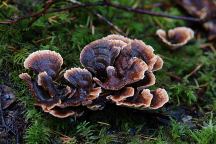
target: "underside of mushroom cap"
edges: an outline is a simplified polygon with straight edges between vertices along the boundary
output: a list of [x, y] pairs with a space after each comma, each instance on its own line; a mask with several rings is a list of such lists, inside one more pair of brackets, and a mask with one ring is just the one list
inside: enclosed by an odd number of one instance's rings
[[84, 47], [84, 48], [81, 52], [80, 57], [80, 61], [83, 66], [96, 75], [99, 76], [106, 74], [106, 69], [108, 66], [112, 66], [117, 56], [119, 55], [121, 48], [119, 45], [121, 45], [121, 44], [117, 42], [111, 42], [107, 40], [103, 40], [99, 39], [99, 40], [94, 41]]
[[151, 86], [155, 84], [156, 80], [155, 76], [152, 71], [146, 71], [144, 75], [144, 78], [136, 82], [131, 84], [130, 86], [135, 87], [139, 89], [143, 89]]
[[167, 93], [165, 89], [160, 88], [156, 89], [157, 90], [150, 92], [154, 95], [153, 96], [152, 102], [150, 108], [152, 109], [156, 109], [160, 108], [169, 101], [169, 98]]
[[26, 69], [30, 69], [37, 73], [43, 72], [46, 71], [49, 76], [53, 77], [57, 76], [56, 75], [59, 71], [63, 63], [63, 59], [60, 54], [55, 52], [56, 51], [44, 50], [40, 50], [35, 52], [34, 52], [27, 57], [24, 62], [24, 66]]
[[97, 78], [95, 77], [93, 78], [95, 82], [103, 88], [109, 90], [118, 90], [124, 87], [125, 86], [138, 81], [144, 78], [144, 74], [145, 72], [148, 68], [147, 64], [142, 60], [138, 58], [132, 58], [127, 64], [125, 68], [124, 66], [124, 74], [120, 75], [118, 73], [115, 68], [111, 66], [107, 67], [107, 72], [108, 76], [107, 79], [103, 82]]
[[124, 106], [138, 108], [146, 108], [150, 106], [152, 98], [153, 98], [153, 96], [150, 91], [149, 89], [143, 89], [141, 92], [137, 91], [136, 91], [134, 95], [129, 97], [125, 99], [121, 99], [115, 100], [117, 99], [113, 100], [112, 98], [113, 102], [117, 103], [115, 104], [119, 106]]
[[157, 30], [157, 32], [156, 33], [161, 40], [163, 42], [172, 49], [175, 49], [180, 47], [186, 44], [194, 37], [194, 33], [192, 29], [185, 27], [179, 27], [172, 29], [167, 32], [169, 33], [167, 33], [163, 30], [161, 29]]
[[52, 115], [58, 118], [62, 118], [73, 117], [78, 117], [82, 116], [84, 112], [79, 112], [75, 110], [68, 108], [69, 109], [55, 108], [53, 109], [52, 109], [48, 111], [47, 112]]
[[134, 88], [132, 87], [124, 87], [124, 88], [118, 91], [112, 92], [114, 93], [106, 97], [106, 99], [110, 100], [116, 103], [120, 101], [124, 100], [129, 97], [132, 97], [134, 94]]

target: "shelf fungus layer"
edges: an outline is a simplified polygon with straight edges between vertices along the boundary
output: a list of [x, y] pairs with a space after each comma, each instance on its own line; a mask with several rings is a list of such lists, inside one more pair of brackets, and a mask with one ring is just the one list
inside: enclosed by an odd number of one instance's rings
[[60, 70], [63, 63], [63, 59], [60, 54], [55, 52], [56, 51], [44, 50], [41, 50], [34, 52], [27, 57], [24, 62], [24, 66], [26, 69], [30, 69], [34, 71], [36, 73], [38, 73], [46, 71], [48, 75], [52, 76], [52, 77], [56, 76], [56, 75], [59, 71]]
[[133, 89], [132, 87], [129, 87], [122, 89], [120, 92], [112, 94], [106, 98], [108, 99], [115, 103], [116, 105], [121, 106], [131, 107], [138, 108], [145, 108], [156, 109], [161, 108], [164, 104], [168, 102], [169, 98], [167, 92], [163, 89], [159, 88], [154, 91], [150, 91], [149, 89]]
[[93, 86], [93, 82], [92, 75], [88, 70], [79, 68], [71, 68], [64, 73], [64, 78], [68, 81], [70, 85], [68, 86], [75, 91], [71, 93], [70, 92], [68, 96], [60, 106], [60, 107], [77, 106], [84, 105], [82, 106], [89, 105], [93, 102], [92, 101], [98, 98], [101, 92], [101, 87], [95, 87]]
[[194, 37], [194, 31], [192, 29], [185, 27], [176, 27], [178, 28], [171, 29], [167, 32], [161, 29], [157, 30], [156, 34], [157, 34], [161, 41], [167, 45], [170, 49], [176, 49], [185, 45]]
[[35, 105], [42, 108], [41, 109], [45, 112], [59, 118], [74, 117], [80, 117], [87, 109], [94, 110], [101, 110], [110, 102], [114, 103], [118, 106], [124, 106], [136, 108], [144, 108], [157, 109], [163, 106], [169, 99], [167, 94], [164, 89], [159, 88], [154, 91], [151, 91], [147, 88], [155, 84], [156, 78], [154, 72], [161, 69], [163, 65], [163, 59], [158, 55], [154, 54], [154, 49], [140, 40], [132, 39], [119, 35], [113, 34], [98, 40], [92, 42], [84, 47], [80, 55], [80, 61], [84, 68], [71, 68], [65, 71], [62, 77], [59, 72], [63, 63], [63, 59], [60, 54], [50, 50], [37, 51], [29, 55], [24, 62], [24, 67], [31, 70], [34, 74], [23, 73], [18, 76], [25, 82], [34, 98], [35, 98]]

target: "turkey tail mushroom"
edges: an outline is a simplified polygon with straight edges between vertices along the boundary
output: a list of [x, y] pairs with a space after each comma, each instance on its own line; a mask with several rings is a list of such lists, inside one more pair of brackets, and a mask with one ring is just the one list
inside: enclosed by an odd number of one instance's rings
[[101, 92], [101, 88], [99, 87], [94, 88], [93, 86], [93, 82], [91, 73], [88, 70], [79, 68], [71, 68], [64, 73], [64, 78], [70, 83], [71, 87], [76, 89], [76, 91], [71, 98], [65, 100], [65, 102], [63, 102], [61, 107], [74, 106], [79, 106], [80, 104], [85, 105], [91, 104], [93, 100], [97, 98]]
[[41, 50], [34, 52], [27, 57], [24, 62], [24, 66], [26, 69], [30, 69], [34, 71], [36, 73], [38, 73], [46, 71], [49, 76], [53, 77], [57, 76], [56, 75], [59, 71], [63, 63], [63, 59], [60, 54], [55, 52], [56, 51], [44, 50]]
[[[151, 103], [151, 101], [153, 97], [153, 96], [150, 92], [150, 90], [146, 89], [142, 90], [142, 92], [138, 91], [136, 91], [134, 93], [134, 89], [132, 94], [131, 92], [130, 94], [132, 95], [128, 96], [122, 95], [121, 93], [115, 94], [109, 97], [109, 99], [110, 99], [119, 106], [124, 106], [138, 108], [142, 107], [145, 108], [149, 107]], [[126, 93], [127, 91], [126, 92], [124, 91], [123, 93]]]
[[90, 43], [84, 47], [80, 54], [80, 61], [84, 68], [72, 68], [65, 71], [64, 76], [64, 81], [60, 79], [61, 77], [55, 78], [59, 75], [59, 72], [63, 63], [63, 59], [60, 54], [53, 51], [47, 50], [37, 51], [29, 55], [24, 62], [24, 67], [33, 71], [37, 75], [31, 76], [27, 73], [23, 73], [18, 76], [26, 83], [35, 99], [35, 105], [41, 107], [43, 111], [58, 118], [75, 117], [81, 116], [86, 109], [95, 110], [102, 110], [108, 102], [112, 102], [119, 106], [125, 106], [135, 108], [143, 108], [158, 109], [168, 102], [169, 98], [167, 92], [163, 89], [159, 88], [154, 91], [151, 91], [146, 88], [155, 84], [156, 80], [155, 76], [153, 72], [162, 68], [163, 64], [162, 58], [154, 53], [154, 49], [140, 40], [132, 39], [119, 35], [113, 34]]
[[170, 49], [174, 50], [182, 46], [183, 46], [189, 42], [194, 36], [194, 31], [192, 29], [185, 27], [179, 27], [172, 29], [167, 32], [167, 33], [163, 30], [161, 29], [157, 30], [156, 34], [157, 34], [161, 41], [167, 45]]
[[29, 88], [29, 89], [36, 100], [36, 104], [34, 105], [39, 106], [46, 112], [51, 109], [60, 104], [61, 103], [61, 99], [60, 101], [59, 97], [56, 97], [56, 96], [52, 98], [53, 97], [49, 96], [48, 92], [47, 92], [42, 89], [43, 88], [39, 86], [36, 81], [32, 80], [32, 79], [29, 74], [25, 73], [23, 73], [18, 76], [26, 83]]
[[119, 106], [133, 107], [136, 108], [145, 108], [156, 109], [161, 108], [164, 104], [168, 102], [169, 99], [168, 96], [167, 92], [163, 89], [159, 88], [154, 91], [150, 91], [149, 89], [137, 89], [134, 93], [130, 93], [130, 95], [125, 95], [125, 93], [129, 94], [127, 89], [126, 89], [120, 93], [115, 93], [115, 94], [108, 97], [108, 99], [110, 99]]
[[167, 93], [165, 89], [160, 88], [156, 89], [157, 90], [150, 92], [154, 95], [153, 96], [152, 102], [150, 108], [152, 109], [156, 109], [160, 108], [169, 101], [169, 98]]
[[121, 49], [121, 46], [125, 44], [124, 43], [120, 41], [118, 42], [110, 42], [106, 40], [96, 40], [85, 46], [80, 55], [80, 61], [83, 66], [91, 72], [98, 76], [100, 76], [106, 74], [106, 68], [113, 65], [114, 61], [119, 54]]
[[84, 112], [80, 112], [70, 109], [63, 109], [59, 108], [55, 108], [50, 110], [47, 112], [55, 117], [60, 118], [74, 117], [78, 117], [82, 116]]
[[101, 82], [98, 78], [94, 78], [94, 81], [103, 88], [107, 90], [119, 90], [125, 86], [129, 84], [131, 84], [140, 80], [144, 78], [144, 74], [148, 67], [145, 62], [138, 58], [134, 58], [130, 60], [129, 63], [126, 64], [124, 69], [124, 73], [125, 74], [119, 75], [115, 68], [111, 66], [107, 67], [107, 71], [108, 77], [104, 82]]

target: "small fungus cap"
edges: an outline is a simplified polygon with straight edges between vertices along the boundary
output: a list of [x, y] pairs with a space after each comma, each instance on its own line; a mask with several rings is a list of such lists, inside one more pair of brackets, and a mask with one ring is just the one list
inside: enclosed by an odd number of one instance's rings
[[153, 109], [158, 109], [160, 108], [169, 101], [169, 97], [165, 89], [159, 88], [157, 89], [156, 90], [151, 92], [153, 95], [152, 103], [151, 104], [150, 108]]
[[72, 68], [68, 70], [66, 70], [66, 72], [64, 74], [65, 79], [68, 81], [75, 90], [76, 91], [69, 96], [69, 97], [64, 100], [60, 106], [61, 107], [76, 106], [83, 105], [87, 105], [92, 103], [92, 99], [93, 100], [100, 96], [99, 95], [101, 92], [101, 88], [99, 87], [94, 88], [93, 86], [93, 82], [91, 73], [88, 70], [79, 68]]
[[80, 61], [83, 66], [98, 76], [102, 75], [106, 72], [106, 68], [109, 66], [112, 66], [116, 58], [119, 54], [121, 49], [121, 45], [125, 45], [123, 44], [125, 43], [121, 44], [121, 42], [120, 41], [116, 43], [117, 42], [111, 42], [107, 40], [103, 40], [99, 39], [99, 40], [94, 41], [89, 44], [85, 46], [81, 52], [80, 57]]
[[56, 75], [59, 71], [63, 63], [63, 59], [60, 54], [54, 51], [46, 50], [40, 50], [35, 52], [34, 52], [29, 55], [25, 60], [24, 62], [24, 66], [26, 69], [30, 69], [37, 73], [39, 73], [44, 71], [48, 72], [46, 73], [52, 77], [55, 77]]
[[172, 49], [175, 49], [185, 45], [186, 44], [194, 37], [194, 33], [192, 29], [185, 27], [178, 27], [173, 29], [172, 29], [167, 32], [167, 34], [164, 30], [160, 29], [158, 30], [157, 31], [156, 33], [161, 40], [163, 42]]

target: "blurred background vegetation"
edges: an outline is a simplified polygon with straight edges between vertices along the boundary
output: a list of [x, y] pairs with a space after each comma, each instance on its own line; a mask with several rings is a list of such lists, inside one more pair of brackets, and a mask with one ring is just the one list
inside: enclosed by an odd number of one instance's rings
[[[201, 144], [216, 143], [216, 120], [215, 116], [216, 108], [216, 51], [206, 48], [205, 50], [202, 46], [211, 43], [207, 39], [204, 31], [198, 24], [181, 20], [177, 20], [129, 12], [109, 7], [84, 7], [67, 11], [50, 13], [41, 16], [35, 20], [31, 18], [24, 19], [12, 24], [0, 24], [0, 82], [13, 88], [19, 101], [23, 104], [26, 109], [25, 116], [27, 127], [24, 133], [22, 143], [69, 143], [67, 144], [94, 143], [102, 144], [111, 143], [133, 144], [154, 143], [197, 143]], [[157, 80], [155, 87], [161, 87], [166, 89], [170, 97], [170, 101], [166, 106], [159, 110], [151, 111], [142, 111], [120, 107], [116, 107], [113, 105], [108, 106], [102, 111], [94, 112], [90, 112], [79, 118], [57, 119], [45, 113], [34, 107], [34, 101], [27, 89], [18, 76], [21, 72], [25, 71], [23, 65], [25, 58], [34, 51], [47, 49], [56, 51], [60, 53], [64, 59], [64, 68], [77, 67], [81, 66], [79, 60], [79, 54], [83, 47], [92, 41], [112, 33], [119, 33], [126, 36], [143, 40], [145, 43], [150, 45], [155, 49], [155, 53], [161, 55], [165, 63], [163, 69], [155, 73]], [[188, 44], [180, 49], [175, 51], [171, 51], [159, 41], [155, 33], [157, 29], [161, 28], [167, 30], [179, 26], [187, 26], [192, 28], [196, 34], [195, 38]], [[9, 19], [27, 15], [31, 13], [41, 11], [43, 8], [45, 1], [41, 0], [5, 0], [0, 2], [0, 21], [4, 21]], [[112, 0], [113, 3], [124, 5], [134, 8], [141, 8], [157, 12], [166, 13], [172, 15], [187, 15], [175, 2], [167, 0], [150, 0], [146, 1], [138, 0]], [[67, 7], [76, 3], [99, 2], [96, 0], [83, 0], [78, 2], [73, 0], [60, 0], [52, 5], [50, 9], [58, 9]], [[193, 75], [189, 74], [200, 65], [200, 67]], [[107, 23], [107, 20], [112, 23], [114, 27]]]

